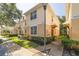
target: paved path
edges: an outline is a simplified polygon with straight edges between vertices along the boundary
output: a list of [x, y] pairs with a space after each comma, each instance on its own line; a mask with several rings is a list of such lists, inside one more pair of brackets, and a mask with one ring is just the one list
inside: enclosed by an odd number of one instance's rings
[[[41, 52], [39, 52], [43, 50], [43, 46], [40, 46], [36, 48], [32, 48], [26, 49], [21, 47], [20, 49], [12, 53], [12, 55], [17, 56], [46, 56], [46, 54]], [[49, 53], [50, 56], [62, 56], [63, 48], [61, 47], [56, 46], [51, 44], [47, 45], [47, 48], [51, 48], [50, 52]]]

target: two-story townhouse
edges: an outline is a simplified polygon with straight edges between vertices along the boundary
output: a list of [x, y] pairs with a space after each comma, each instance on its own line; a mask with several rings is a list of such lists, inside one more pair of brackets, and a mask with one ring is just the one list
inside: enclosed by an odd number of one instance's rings
[[68, 29], [69, 27], [68, 31], [67, 31], [71, 39], [79, 41], [79, 3], [70, 3], [72, 4], [68, 3], [70, 4], [66, 4], [66, 14], [67, 12], [66, 16], [66, 20], [65, 25], [67, 25]]
[[[24, 20], [26, 23], [25, 22], [26, 27], [25, 25], [26, 33], [27, 34], [30, 36], [35, 36], [44, 37], [44, 36], [48, 37], [55, 36], [59, 36], [60, 32], [60, 23], [55, 13], [52, 9], [50, 5], [49, 4], [41, 3], [37, 5], [23, 14], [26, 16], [24, 16]], [[44, 9], [44, 7], [45, 7], [45, 8]], [[45, 11], [45, 9], [46, 9], [46, 10]]]

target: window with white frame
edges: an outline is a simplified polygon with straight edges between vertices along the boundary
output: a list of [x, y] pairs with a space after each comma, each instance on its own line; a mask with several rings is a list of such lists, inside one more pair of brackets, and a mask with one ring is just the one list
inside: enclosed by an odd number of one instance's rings
[[32, 26], [31, 29], [31, 34], [37, 34], [37, 26]]
[[37, 17], [37, 11], [33, 11], [31, 14], [31, 20], [34, 19], [38, 18]]

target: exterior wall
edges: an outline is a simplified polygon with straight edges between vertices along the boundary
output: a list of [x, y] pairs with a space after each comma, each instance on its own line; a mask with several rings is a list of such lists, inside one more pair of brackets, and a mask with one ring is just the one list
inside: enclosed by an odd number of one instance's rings
[[37, 20], [38, 26], [38, 30], [37, 28], [38, 34], [38, 36], [44, 36], [44, 12], [43, 7], [39, 7], [41, 8], [38, 8], [37, 13], [37, 18], [38, 22]]
[[[26, 24], [28, 24], [24, 27], [27, 29], [27, 34], [29, 34], [31, 36], [38, 36], [43, 37], [44, 35], [44, 10], [42, 4], [39, 4], [39, 5], [33, 8], [25, 14], [24, 20], [25, 19], [26, 20]], [[57, 36], [59, 35], [59, 23], [58, 19], [55, 14], [52, 10], [50, 6], [48, 5], [47, 4], [46, 13], [46, 36], [50, 37], [51, 35], [51, 30], [52, 30], [51, 26], [54, 24], [58, 25], [57, 26], [54, 30], [54, 35]], [[37, 18], [33, 20], [30, 19], [31, 13], [32, 12], [36, 10], [37, 12]], [[37, 26], [37, 34], [35, 35], [31, 34], [31, 26]], [[53, 18], [53, 22], [52, 20]]]
[[[43, 8], [41, 6], [35, 9], [31, 9], [33, 10], [31, 11], [28, 11], [30, 12], [26, 15], [25, 16], [26, 23], [27, 25], [26, 24], [27, 34], [29, 34], [31, 36], [44, 36], [43, 25], [43, 16], [44, 18], [43, 12]], [[31, 13], [33, 11], [37, 10], [35, 11], [37, 11], [37, 18], [32, 20], [30, 19]], [[37, 34], [35, 35], [31, 34], [31, 27], [33, 26], [37, 26]]]
[[70, 37], [74, 40], [78, 40], [79, 42], [79, 18], [77, 19], [73, 19], [72, 22], [72, 37]]
[[74, 18], [79, 17], [79, 3], [72, 3], [72, 18]]
[[16, 23], [16, 24], [12, 30], [11, 33], [14, 34], [19, 34], [19, 23]]
[[73, 3], [72, 6], [72, 21], [71, 19], [72, 25], [72, 35], [71, 33], [72, 37], [70, 37], [74, 40], [75, 40], [79, 41], [79, 3]]
[[[53, 35], [55, 36], [59, 36], [60, 31], [59, 27], [60, 29], [59, 25], [60, 27], [60, 23], [57, 17], [54, 12], [48, 4], [46, 12], [46, 35], [48, 36], [52, 36], [51, 32], [52, 34], [52, 30], [53, 28]], [[55, 24], [55, 25], [58, 27], [54, 28], [51, 27]]]
[[72, 40], [76, 40], [79, 41], [79, 3], [71, 3], [73, 4], [69, 4], [65, 5], [68, 7], [66, 7], [67, 11], [66, 9], [67, 14], [66, 15], [66, 19], [69, 23], [70, 24], [69, 27], [71, 27], [69, 31], [68, 30], [69, 34], [69, 35]]

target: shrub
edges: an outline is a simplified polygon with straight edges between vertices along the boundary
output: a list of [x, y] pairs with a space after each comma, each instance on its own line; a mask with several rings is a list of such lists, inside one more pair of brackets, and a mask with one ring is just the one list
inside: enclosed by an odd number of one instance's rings
[[9, 34], [9, 38], [10, 37], [18, 36], [18, 34]]
[[0, 44], [3, 43], [2, 39], [0, 39]]
[[[31, 42], [32, 41], [40, 45], [44, 45], [44, 37], [40, 37], [32, 36], [31, 38]], [[50, 43], [54, 40], [53, 39], [52, 37], [46, 37], [46, 44]]]
[[35, 43], [28, 40], [19, 40], [18, 37], [10, 37], [10, 41], [11, 40], [15, 43], [25, 48], [34, 48], [38, 46], [39, 45]]
[[2, 33], [1, 35], [5, 37], [9, 37], [9, 33]]
[[73, 47], [79, 44], [79, 41], [75, 41], [71, 39], [66, 36], [63, 35], [59, 37], [61, 40], [64, 47], [73, 48], [75, 48]]
[[25, 34], [22, 36], [24, 39], [29, 39], [29, 35]]

